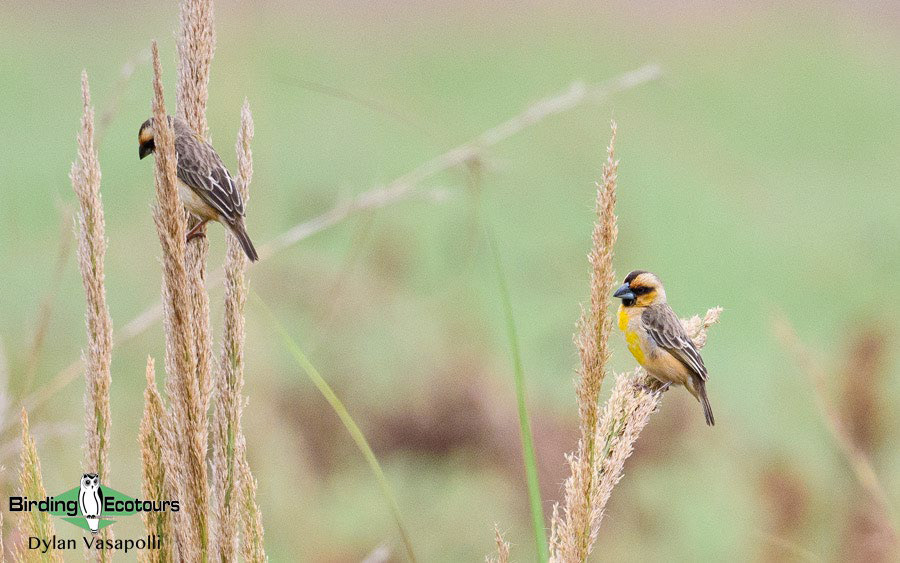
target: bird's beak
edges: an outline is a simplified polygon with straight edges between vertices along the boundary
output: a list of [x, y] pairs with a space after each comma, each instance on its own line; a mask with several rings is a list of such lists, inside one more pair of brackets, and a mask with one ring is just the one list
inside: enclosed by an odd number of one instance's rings
[[624, 300], [632, 300], [636, 297], [634, 293], [630, 288], [629, 284], [623, 284], [617, 289], [613, 295], [614, 297], [623, 299]]
[[150, 143], [146, 143], [139, 146], [139, 158], [142, 159], [149, 155], [154, 150], [154, 146]]

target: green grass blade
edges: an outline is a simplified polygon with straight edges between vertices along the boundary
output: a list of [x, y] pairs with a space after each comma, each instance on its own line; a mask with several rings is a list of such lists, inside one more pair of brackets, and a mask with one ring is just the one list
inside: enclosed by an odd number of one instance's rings
[[284, 326], [257, 293], [253, 292], [270, 318], [272, 324], [280, 334], [285, 345], [295, 360], [304, 371], [338, 416], [370, 467], [389, 506], [392, 515], [398, 528], [408, 557], [411, 562], [415, 563], [416, 561], [409, 534], [403, 524], [398, 503], [393, 493], [389, 483], [376, 457], [364, 435], [342, 402], [318, 371], [306, 356]]
[[533, 438], [526, 406], [524, 374], [511, 302], [498, 246], [492, 234], [488, 230], [487, 235], [489, 240], [505, 318], [507, 335], [509, 342], [513, 364], [520, 431], [528, 492], [532, 517], [538, 560], [545, 563], [549, 560], [549, 550], [543, 516]]

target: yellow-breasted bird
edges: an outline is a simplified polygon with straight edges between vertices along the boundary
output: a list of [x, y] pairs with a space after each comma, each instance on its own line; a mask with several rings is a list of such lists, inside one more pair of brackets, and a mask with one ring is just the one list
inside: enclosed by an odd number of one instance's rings
[[655, 379], [662, 383], [662, 391], [673, 383], [683, 385], [701, 403], [707, 424], [714, 425], [714, 418], [706, 392], [707, 370], [697, 349], [685, 331], [679, 319], [667, 302], [665, 290], [660, 280], [655, 274], [636, 269], [626, 276], [622, 285], [615, 291], [614, 296], [622, 300], [618, 313], [618, 325], [624, 334], [629, 350], [641, 366]]
[[[187, 234], [188, 241], [197, 236], [202, 236], [203, 226], [211, 220], [221, 223], [240, 243], [250, 261], [258, 261], [258, 255], [246, 231], [244, 220], [245, 212], [242, 198], [232, 177], [214, 148], [200, 136], [180, 117], [167, 116], [174, 130], [177, 161], [176, 175], [179, 199], [199, 221]], [[139, 156], [141, 160], [155, 150], [153, 118], [142, 123], [139, 132]]]

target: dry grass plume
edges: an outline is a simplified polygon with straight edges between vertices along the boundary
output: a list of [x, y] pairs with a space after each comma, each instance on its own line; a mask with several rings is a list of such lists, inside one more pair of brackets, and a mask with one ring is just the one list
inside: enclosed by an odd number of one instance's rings
[[242, 530], [241, 555], [246, 562], [261, 563], [268, 561], [264, 546], [264, 530], [262, 522], [262, 514], [256, 501], [257, 482], [252, 473], [246, 455], [246, 443], [242, 433], [238, 435], [237, 452], [236, 456], [239, 461], [241, 496], [241, 520]]
[[[232, 560], [237, 552], [239, 524], [238, 513], [240, 506], [236, 501], [241, 493], [240, 484], [239, 460], [236, 447], [241, 430], [240, 423], [242, 406], [244, 323], [243, 311], [246, 300], [246, 289], [244, 274], [247, 262], [243, 249], [235, 237], [227, 237], [227, 250], [225, 268], [225, 303], [223, 344], [216, 384], [216, 396], [212, 421], [212, 485], [214, 509], [218, 517], [215, 542], [222, 560]], [[239, 163], [237, 185], [243, 199], [247, 202], [252, 174], [252, 154], [250, 148], [253, 132], [253, 122], [248, 104], [245, 100], [241, 116], [241, 126], [236, 145], [237, 158]]]
[[88, 348], [84, 355], [86, 387], [85, 395], [86, 415], [85, 457], [83, 467], [86, 472], [97, 472], [102, 483], [108, 483], [109, 469], [108, 452], [109, 448], [110, 422], [109, 390], [111, 378], [110, 371], [112, 344], [112, 324], [107, 307], [104, 280], [104, 260], [106, 248], [104, 216], [100, 194], [100, 169], [94, 144], [94, 113], [90, 103], [90, 97], [87, 75], [82, 73], [82, 92], [84, 107], [81, 130], [78, 139], [78, 161], [72, 165], [70, 177], [80, 205], [78, 217], [78, 260], [87, 302], [86, 320], [88, 341]]
[[180, 4], [180, 30], [177, 45], [179, 63], [178, 70], [177, 103], [178, 113], [202, 138], [209, 138], [206, 116], [206, 109], [208, 98], [208, 85], [212, 60], [215, 48], [214, 12], [212, 0], [183, 0]]
[[495, 526], [495, 540], [497, 552], [496, 557], [489, 556], [485, 558], [486, 563], [508, 563], [510, 558], [510, 544], [504, 540], [498, 527]]
[[[81, 130], [78, 136], [78, 160], [72, 165], [70, 178], [80, 206], [78, 217], [78, 259], [87, 305], [86, 317], [88, 348], [83, 354], [85, 369], [85, 433], [83, 470], [87, 473], [97, 473], [101, 483], [109, 484], [109, 449], [111, 420], [109, 395], [111, 382], [112, 324], [106, 301], [104, 265], [106, 245], [104, 213], [100, 193], [101, 172], [94, 142], [94, 111], [90, 103], [90, 94], [87, 74], [83, 71], [81, 79], [83, 106]], [[100, 562], [111, 559], [111, 551], [103, 550], [96, 554]], [[105, 527], [100, 534], [104, 540], [112, 539], [112, 531]]]
[[[154, 360], [148, 356], [146, 370], [146, 388], [144, 394], [145, 406], [140, 427], [139, 439], [142, 457], [142, 498], [150, 500], [163, 500], [169, 497], [166, 489], [165, 468], [163, 459], [165, 444], [166, 413], [164, 404], [156, 386]], [[146, 563], [173, 561], [173, 541], [165, 541], [173, 537], [172, 515], [167, 512], [141, 512], [146, 531], [163, 539], [162, 547], [157, 550], [144, 550], [138, 553], [139, 560]]]
[[[256, 484], [246, 459], [246, 444], [240, 427], [243, 380], [244, 305], [247, 297], [244, 273], [247, 263], [241, 247], [233, 237], [225, 237], [228, 242], [225, 269], [225, 313], [222, 352], [219, 362], [212, 361], [208, 295], [205, 281], [208, 244], [204, 236], [185, 244], [188, 216], [176, 197], [174, 138], [165, 114], [158, 49], [154, 42], [152, 52], [154, 75], [154, 107], [157, 203], [154, 215], [163, 252], [164, 282], [163, 287], [166, 342], [166, 391], [171, 405], [166, 411], [148, 373], [148, 392], [145, 410], [146, 431], [142, 432], [145, 476], [150, 476], [157, 491], [161, 474], [164, 492], [182, 500], [184, 507], [173, 523], [154, 522], [174, 528], [176, 540], [174, 552], [180, 560], [236, 560], [238, 549], [247, 561], [265, 561], [261, 518], [255, 497]], [[179, 37], [178, 112], [199, 135], [209, 137], [205, 115], [209, 69], [215, 47], [211, 1], [185, 0], [181, 6], [181, 33]], [[237, 144], [238, 186], [246, 202], [252, 171], [250, 144], [253, 133], [252, 117], [245, 101]], [[209, 422], [211, 396], [216, 397]], [[215, 381], [210, 375], [215, 364]]]
[[163, 252], [163, 272], [164, 320], [166, 340], [165, 366], [167, 375], [166, 389], [171, 405], [168, 422], [174, 430], [174, 443], [167, 445], [163, 458], [168, 489], [183, 503], [183, 509], [179, 511], [175, 527], [178, 552], [180, 559], [195, 561], [204, 558], [207, 541], [207, 481], [205, 457], [206, 419], [199, 387], [195, 374], [196, 365], [191, 300], [185, 261], [186, 217], [176, 192], [176, 159], [173, 130], [168, 121], [164, 101], [158, 46], [154, 41], [152, 45], [153, 83], [154, 94], [153, 109], [155, 141], [155, 179], [157, 203], [154, 209], [154, 218]]
[[[210, 70], [215, 47], [215, 38], [212, 0], [183, 0], [180, 5], [180, 31], [177, 43], [178, 60], [177, 103], [177, 112], [201, 138], [209, 140], [209, 133], [206, 116]], [[211, 372], [213, 363], [209, 311], [209, 298], [206, 289], [206, 264], [210, 242], [203, 236], [194, 238], [186, 247], [186, 260], [194, 337], [195, 357], [195, 375], [200, 393], [201, 405], [204, 412], [208, 410], [212, 383]], [[186, 213], [192, 227], [197, 220]]]
[[[22, 434], [21, 467], [20, 482], [21, 494], [31, 499], [44, 499], [47, 494], [42, 482], [42, 471], [34, 440], [30, 432], [27, 412], [22, 408], [21, 415]], [[37, 511], [30, 511], [21, 516], [19, 526], [19, 538], [23, 539], [32, 536], [43, 538], [49, 538], [56, 534], [49, 513]], [[22, 542], [18, 547], [15, 554], [15, 561], [32, 562], [63, 562], [62, 557], [55, 549], [42, 554], [39, 550], [29, 550], [26, 543]]]
[[551, 553], [565, 553], [569, 560], [585, 560], [596, 537], [599, 514], [593, 509], [598, 493], [598, 484], [594, 469], [597, 451], [595, 443], [599, 413], [599, 395], [609, 357], [608, 342], [611, 326], [608, 312], [615, 276], [612, 266], [613, 250], [617, 235], [617, 218], [614, 213], [616, 198], [618, 162], [615, 158], [615, 141], [617, 128], [614, 121], [611, 126], [611, 137], [600, 181], [597, 186], [596, 211], [598, 219], [593, 228], [591, 250], [588, 257], [591, 268], [590, 308], [582, 312], [575, 339], [581, 362], [576, 388], [578, 402], [580, 436], [576, 452], [568, 458], [572, 476], [566, 481], [564, 519], [555, 518], [551, 542]]
[[[601, 410], [598, 399], [610, 355], [608, 344], [612, 323], [609, 311], [615, 276], [612, 266], [613, 250], [617, 235], [617, 219], [615, 213], [618, 162], [615, 158], [616, 124], [612, 123], [611, 138], [597, 191], [596, 207], [597, 221], [594, 226], [589, 261], [591, 269], [590, 307], [582, 314], [575, 339], [581, 361], [576, 387], [579, 410], [580, 436], [576, 451], [567, 456], [571, 473], [565, 483], [563, 506], [555, 505], [551, 522], [550, 561], [570, 563], [585, 561], [594, 547], [605, 508], [613, 489], [621, 478], [625, 460], [631, 455], [636, 440], [658, 406], [661, 395], [646, 391], [647, 376], [642, 369], [618, 375], [611, 396]], [[707, 328], [718, 320], [720, 308], [709, 310], [704, 318], [696, 317], [682, 322], [698, 347], [705, 345]]]

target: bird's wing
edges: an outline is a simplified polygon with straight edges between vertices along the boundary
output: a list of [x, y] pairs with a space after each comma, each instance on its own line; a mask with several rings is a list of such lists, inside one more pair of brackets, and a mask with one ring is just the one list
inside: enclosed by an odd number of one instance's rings
[[176, 140], [177, 166], [177, 176], [185, 184], [194, 189], [197, 194], [224, 217], [228, 222], [232, 222], [245, 213], [241, 196], [233, 179], [219, 156], [209, 144], [197, 138], [178, 136]]
[[697, 349], [685, 331], [679, 319], [672, 309], [666, 304], [657, 304], [647, 308], [641, 317], [643, 326], [647, 332], [659, 346], [667, 350], [704, 381], [708, 378], [707, 370]]

